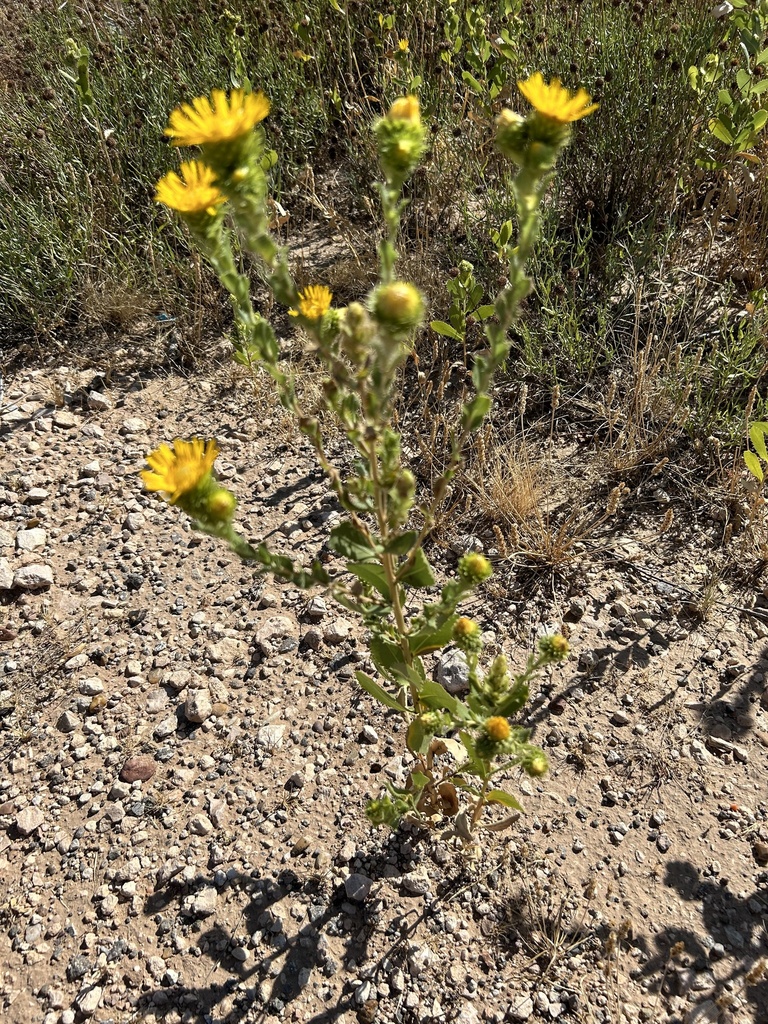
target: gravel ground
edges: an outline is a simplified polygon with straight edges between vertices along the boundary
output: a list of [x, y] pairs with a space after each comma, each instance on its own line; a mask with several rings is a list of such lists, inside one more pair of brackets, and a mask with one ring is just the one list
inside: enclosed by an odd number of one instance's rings
[[[400, 724], [356, 688], [353, 671], [366, 660], [358, 626], [321, 597], [255, 577], [215, 542], [191, 532], [181, 514], [142, 492], [138, 472], [148, 450], [179, 435], [217, 436], [220, 474], [238, 494], [243, 532], [310, 560], [340, 513], [298, 439], [286, 430], [276, 409], [260, 408], [230, 371], [205, 380], [173, 375], [116, 382], [63, 370], [31, 372], [8, 382], [0, 424], [0, 870], [0, 999], [4, 1024], [153, 1021], [228, 1024], [266, 1020], [419, 1024], [445, 1021], [690, 1022], [768, 1022], [768, 977], [755, 977], [768, 950], [768, 630], [759, 616], [768, 596], [710, 587], [706, 622], [686, 616], [691, 595], [705, 590], [715, 552], [701, 530], [661, 539], [646, 514], [599, 552], [583, 554], [582, 584], [568, 596], [529, 599], [505, 587], [502, 565], [482, 606], [488, 653], [501, 649], [521, 665], [537, 633], [554, 625], [569, 634], [572, 658], [536, 684], [528, 718], [553, 765], [545, 780], [509, 779], [527, 811], [510, 831], [483, 833], [481, 848], [470, 855], [449, 838], [402, 829], [395, 834], [370, 830], [363, 807], [385, 779], [403, 780], [408, 770]], [[455, 554], [434, 553], [443, 576], [455, 570]]]

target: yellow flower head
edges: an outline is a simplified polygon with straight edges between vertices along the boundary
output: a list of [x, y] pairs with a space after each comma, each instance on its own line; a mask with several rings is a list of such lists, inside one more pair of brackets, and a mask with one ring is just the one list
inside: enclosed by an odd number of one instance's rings
[[414, 95], [410, 94], [396, 99], [391, 105], [387, 116], [393, 120], [405, 121], [416, 125], [420, 124], [420, 106], [418, 98]]
[[329, 310], [333, 296], [331, 291], [324, 285], [310, 285], [304, 291], [299, 293], [299, 310], [289, 310], [289, 314], [293, 316], [302, 316], [310, 320], [318, 320]]
[[229, 96], [222, 90], [213, 90], [210, 97], [196, 97], [191, 104], [185, 102], [171, 113], [165, 134], [172, 139], [172, 144], [178, 146], [191, 146], [231, 142], [247, 134], [268, 115], [270, 108], [269, 101], [263, 93], [247, 93], [240, 89], [234, 89]]
[[409, 42], [407, 38], [403, 38], [398, 41], [398, 49], [401, 53], [405, 53], [409, 51]]
[[499, 716], [494, 716], [487, 719], [485, 723], [485, 730], [490, 739], [498, 743], [506, 741], [509, 737], [511, 733], [511, 728], [506, 718]]
[[181, 177], [174, 172], [167, 173], [157, 184], [155, 200], [183, 214], [200, 214], [204, 212], [211, 216], [215, 215], [217, 206], [225, 202], [225, 198], [216, 185], [214, 172], [200, 161], [189, 161], [181, 164]]
[[596, 110], [599, 104], [590, 102], [591, 96], [581, 87], [574, 95], [562, 85], [560, 79], [554, 78], [549, 84], [545, 83], [541, 72], [534, 72], [527, 81], [518, 81], [518, 88], [531, 105], [543, 116], [564, 125], [580, 119]]
[[173, 443], [173, 449], [164, 444], [147, 456], [147, 462], [151, 469], [140, 472], [147, 491], [161, 491], [167, 494], [171, 503], [175, 504], [181, 496], [195, 490], [210, 472], [219, 451], [215, 440], [204, 441], [196, 438], [186, 441], [176, 438]]

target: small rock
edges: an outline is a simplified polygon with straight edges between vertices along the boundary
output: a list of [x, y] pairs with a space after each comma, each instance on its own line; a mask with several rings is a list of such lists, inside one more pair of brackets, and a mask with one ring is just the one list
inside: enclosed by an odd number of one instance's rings
[[52, 421], [55, 426], [65, 429], [71, 429], [77, 425], [77, 420], [72, 412], [66, 409], [59, 409], [54, 415]]
[[521, 999], [514, 1002], [510, 1005], [507, 1011], [507, 1019], [514, 1022], [528, 1021], [533, 1014], [534, 1010], [533, 1002], [530, 996], [526, 996]]
[[359, 742], [366, 744], [374, 744], [378, 742], [379, 738], [378, 734], [374, 728], [370, 725], [366, 723], [363, 727], [359, 736]]
[[269, 750], [275, 750], [280, 749], [283, 745], [284, 737], [286, 729], [286, 725], [265, 725], [258, 729], [256, 735], [256, 744]]
[[184, 709], [187, 720], [193, 723], [201, 723], [207, 720], [212, 713], [213, 707], [211, 699], [208, 691], [204, 689], [197, 689], [189, 692], [186, 700]]
[[41, 487], [33, 487], [27, 492], [26, 499], [27, 504], [40, 504], [45, 501], [46, 501], [49, 496], [49, 492], [45, 489]]
[[316, 622], [320, 621], [327, 613], [328, 609], [326, 601], [320, 597], [313, 597], [307, 604], [305, 615], [312, 621]]
[[197, 892], [186, 897], [182, 903], [182, 912], [188, 916], [195, 917], [206, 917], [210, 916], [216, 912], [217, 906], [218, 894], [215, 888], [209, 886], [202, 889]]
[[146, 781], [152, 778], [157, 769], [157, 762], [149, 755], [135, 755], [130, 757], [125, 761], [120, 773], [120, 778], [125, 781], [131, 783], [135, 781]]
[[11, 590], [14, 585], [14, 575], [7, 558], [0, 558], [0, 590]]
[[120, 431], [122, 434], [129, 435], [146, 432], [148, 429], [146, 422], [142, 419], [138, 417], [130, 417], [123, 421]]
[[420, 896], [426, 895], [430, 891], [431, 885], [430, 879], [423, 869], [403, 874], [401, 879], [401, 883], [404, 890], [411, 895]]
[[686, 1024], [717, 1024], [719, 1017], [719, 1009], [713, 1000], [707, 1000], [688, 1011], [685, 1018]]
[[104, 683], [99, 677], [95, 676], [82, 680], [79, 685], [79, 692], [84, 695], [91, 697], [104, 692]]
[[84, 1016], [92, 1016], [98, 1008], [101, 1002], [103, 994], [103, 987], [96, 985], [91, 985], [81, 990], [75, 1001], [75, 1005], [79, 1011]]
[[34, 833], [45, 821], [45, 814], [40, 807], [29, 806], [18, 812], [15, 821], [16, 827], [21, 836], [27, 837]]
[[112, 407], [112, 402], [104, 395], [96, 391], [89, 391], [87, 398], [87, 403], [90, 410], [97, 411], [109, 411]]
[[53, 576], [53, 571], [51, 567], [43, 564], [34, 564], [19, 568], [15, 573], [13, 577], [13, 587], [22, 590], [34, 590], [43, 589], [52, 586], [54, 581]]
[[194, 816], [189, 823], [189, 831], [194, 834], [200, 836], [205, 836], [210, 834], [214, 829], [213, 823], [207, 815], [201, 813]]
[[360, 902], [364, 902], [370, 892], [373, 882], [370, 878], [362, 874], [354, 873], [348, 876], [345, 881], [345, 891], [348, 898]]
[[74, 732], [81, 723], [79, 718], [72, 711], [66, 711], [60, 715], [56, 723], [56, 727], [60, 732], [67, 733]]
[[451, 694], [456, 694], [465, 691], [469, 685], [469, 668], [464, 654], [459, 650], [454, 648], [443, 654], [438, 665], [436, 673], [437, 681]]
[[45, 530], [41, 528], [29, 528], [31, 529], [21, 530], [16, 534], [16, 545], [18, 550], [30, 552], [44, 547], [47, 540], [47, 535]]
[[624, 726], [628, 724], [630, 719], [626, 712], [622, 710], [616, 710], [611, 717], [611, 722], [615, 725], [620, 726]]
[[349, 637], [352, 628], [351, 624], [347, 619], [339, 617], [334, 620], [323, 632], [323, 639], [330, 645], [336, 645], [342, 643]]

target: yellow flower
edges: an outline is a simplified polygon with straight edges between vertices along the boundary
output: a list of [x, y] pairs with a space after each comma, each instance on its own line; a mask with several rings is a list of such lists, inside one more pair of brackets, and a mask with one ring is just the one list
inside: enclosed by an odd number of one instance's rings
[[567, 124], [580, 119], [597, 109], [600, 104], [594, 103], [590, 104], [591, 96], [582, 88], [572, 95], [561, 83], [560, 79], [554, 78], [549, 84], [545, 83], [541, 72], [534, 72], [527, 81], [518, 81], [518, 86], [522, 94], [535, 109], [543, 116], [561, 124]]
[[299, 310], [289, 310], [289, 314], [293, 316], [302, 316], [310, 320], [320, 319], [330, 308], [332, 293], [325, 285], [310, 285], [304, 291], [299, 293]]
[[409, 122], [416, 125], [420, 124], [420, 106], [418, 98], [414, 95], [410, 94], [396, 99], [391, 105], [387, 116], [393, 120], [399, 120]]
[[188, 161], [181, 164], [181, 177], [174, 172], [169, 172], [157, 184], [155, 200], [183, 214], [199, 214], [205, 212], [211, 216], [215, 215], [217, 206], [226, 201], [216, 185], [214, 172], [200, 161]]
[[400, 52], [405, 53], [409, 51], [409, 41], [404, 38], [398, 41], [398, 49]]
[[210, 97], [197, 97], [192, 102], [183, 104], [171, 113], [165, 133], [175, 146], [191, 146], [231, 142], [247, 134], [268, 115], [270, 108], [269, 101], [263, 93], [247, 93], [240, 89], [234, 89], [229, 96], [222, 90], [213, 90]]
[[210, 471], [219, 451], [215, 440], [204, 441], [196, 438], [186, 441], [176, 438], [173, 443], [173, 451], [167, 444], [161, 444], [159, 448], [147, 456], [147, 462], [151, 468], [140, 472], [147, 491], [162, 491], [169, 495], [169, 500], [173, 505], [183, 495], [196, 489]]
[[511, 728], [506, 718], [499, 716], [494, 716], [487, 719], [485, 723], [485, 729], [488, 736], [495, 742], [501, 743], [507, 740], [511, 733]]

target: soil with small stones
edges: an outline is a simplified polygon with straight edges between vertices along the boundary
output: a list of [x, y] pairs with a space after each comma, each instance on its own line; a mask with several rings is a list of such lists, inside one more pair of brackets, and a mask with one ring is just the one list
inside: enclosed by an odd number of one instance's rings
[[[571, 659], [536, 681], [526, 720], [552, 761], [542, 781], [515, 775], [505, 782], [527, 811], [509, 830], [481, 832], [480, 849], [468, 850], [448, 834], [371, 830], [363, 808], [386, 780], [404, 781], [409, 764], [399, 721], [358, 690], [353, 672], [366, 666], [364, 635], [356, 623], [323, 597], [258, 577], [219, 544], [192, 531], [181, 513], [142, 491], [138, 474], [148, 450], [177, 436], [217, 436], [220, 475], [237, 494], [243, 532], [309, 563], [341, 514], [299, 436], [290, 432], [279, 412], [228, 371], [203, 379], [169, 374], [118, 381], [62, 370], [27, 372], [7, 382], [0, 422], [0, 961], [0, 1003], [5, 1024], [100, 1022], [412, 1022], [549, 1021], [768, 1022], [768, 977], [758, 978], [768, 941], [768, 597], [709, 584], [716, 548], [701, 530], [658, 535], [664, 508], [618, 526], [604, 545], [574, 553], [572, 592], [559, 585], [526, 600], [509, 559], [497, 558], [497, 574], [472, 611], [483, 623], [488, 657], [501, 650], [520, 666], [539, 635], [558, 627], [570, 637]], [[429, 551], [443, 579], [455, 572], [456, 555], [448, 545]], [[691, 613], [705, 594], [706, 619]]]

